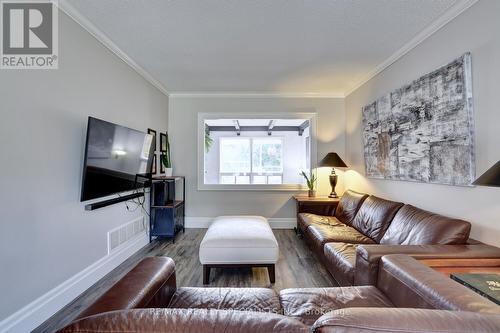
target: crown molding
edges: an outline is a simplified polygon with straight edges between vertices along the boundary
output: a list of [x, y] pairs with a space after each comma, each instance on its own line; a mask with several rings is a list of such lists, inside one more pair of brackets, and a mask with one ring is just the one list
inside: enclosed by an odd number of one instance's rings
[[166, 88], [148, 72], [138, 64], [114, 43], [112, 40], [85, 17], [72, 5], [66, 0], [59, 0], [55, 3], [59, 8], [59, 9], [67, 15], [89, 33], [97, 40], [136, 72], [147, 81], [161, 92], [168, 96], [169, 94]]
[[169, 95], [170, 98], [205, 98], [209, 97], [218, 98], [345, 98], [344, 94], [340, 93], [296, 93], [274, 92], [170, 92]]
[[449, 8], [446, 12], [428, 26], [384, 61], [378, 65], [358, 82], [344, 93], [345, 97], [348, 96], [359, 88], [364, 84], [387, 68], [405, 55], [425, 40], [438, 31], [466, 10], [479, 1], [480, 0], [462, 0]]

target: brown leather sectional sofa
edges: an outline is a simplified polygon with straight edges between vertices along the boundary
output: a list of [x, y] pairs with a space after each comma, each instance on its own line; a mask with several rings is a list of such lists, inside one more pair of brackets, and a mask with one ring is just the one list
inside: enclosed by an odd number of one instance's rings
[[377, 280], [379, 262], [381, 257], [387, 254], [407, 253], [415, 257], [430, 258], [500, 258], [500, 249], [468, 239], [471, 227], [469, 222], [440, 215], [423, 210], [410, 205], [348, 190], [344, 194], [336, 207], [330, 207], [328, 216], [315, 214], [326, 210], [323, 205], [322, 211], [298, 212], [297, 221], [297, 229], [310, 247], [321, 259], [338, 284], [342, 286], [375, 284]]
[[261, 288], [177, 288], [175, 280], [175, 266], [171, 258], [161, 257], [146, 258], [93, 304], [82, 312], [77, 320], [58, 332], [114, 332], [195, 332], [199, 333], [232, 332], [314, 332], [318, 333], [335, 332], [472, 332], [483, 333], [500, 331], [500, 307], [412, 258], [405, 255], [391, 255], [382, 257], [376, 285], [353, 287], [286, 289], [278, 293], [271, 289]]

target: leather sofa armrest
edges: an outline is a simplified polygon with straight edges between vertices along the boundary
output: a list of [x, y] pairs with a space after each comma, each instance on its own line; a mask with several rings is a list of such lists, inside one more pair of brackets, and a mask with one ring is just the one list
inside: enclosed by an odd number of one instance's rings
[[500, 315], [482, 314], [471, 312], [402, 308], [347, 308], [329, 312], [318, 319], [312, 327], [315, 333], [366, 333], [371, 332], [375, 333], [390, 332], [410, 333], [421, 332], [437, 332], [441, 333], [464, 332], [487, 333], [498, 332], [500, 325]]
[[175, 265], [172, 259], [167, 257], [147, 257], [140, 262], [92, 304], [78, 315], [77, 319], [101, 313], [110, 311], [140, 308], [144, 308], [167, 307], [172, 297], [176, 290], [176, 284]]
[[418, 308], [435, 309], [457, 311], [467, 311], [481, 313], [491, 313], [500, 315], [500, 307], [493, 302], [482, 296], [470, 289], [435, 270], [423, 264], [414, 258], [407, 255], [395, 254], [382, 257], [378, 275], [377, 289], [381, 291], [397, 308]]
[[464, 245], [385, 245], [376, 244], [372, 245], [361, 245], [357, 247], [354, 285], [376, 285], [380, 260], [383, 256], [391, 254], [405, 254], [418, 259], [455, 259], [488, 258], [500, 258], [500, 248], [484, 244]]
[[277, 314], [261, 312], [203, 309], [157, 309], [136, 309], [108, 312], [91, 316], [72, 323], [58, 332], [63, 333], [88, 333], [93, 332], [108, 333], [125, 332], [129, 333], [150, 332], [161, 332], [178, 333], [191, 332], [204, 333], [225, 332], [252, 333], [256, 332], [309, 333], [309, 327], [297, 320]]

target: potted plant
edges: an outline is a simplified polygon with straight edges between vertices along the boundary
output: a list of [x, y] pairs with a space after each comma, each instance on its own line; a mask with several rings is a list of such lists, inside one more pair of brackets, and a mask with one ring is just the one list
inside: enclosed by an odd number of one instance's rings
[[209, 133], [205, 133], [205, 152], [208, 153], [212, 145], [214, 140], [211, 138]]
[[309, 173], [309, 177], [304, 170], [301, 173], [302, 175], [305, 179], [309, 190], [308, 191], [308, 196], [311, 197], [315, 197], [316, 194], [315, 187], [317, 179], [316, 175], [310, 169]]
[[165, 145], [166, 145], [164, 153], [161, 156], [161, 162], [165, 169], [165, 176], [169, 177], [172, 176], [173, 172], [172, 167], [170, 153], [170, 145], [168, 136], [168, 132], [166, 135], [166, 140]]

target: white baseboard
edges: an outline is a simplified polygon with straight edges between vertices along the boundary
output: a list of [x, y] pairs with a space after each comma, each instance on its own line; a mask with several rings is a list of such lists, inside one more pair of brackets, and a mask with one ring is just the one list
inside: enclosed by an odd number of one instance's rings
[[296, 218], [269, 218], [269, 222], [271, 226], [272, 229], [292, 229], [296, 226], [297, 222]]
[[[206, 228], [210, 225], [214, 218], [215, 217], [185, 217], [185, 228]], [[268, 218], [271, 228], [276, 229], [293, 229], [296, 225], [296, 218]]]
[[29, 332], [37, 327], [95, 283], [148, 243], [148, 237], [145, 232], [118, 247], [112, 252], [86, 268], [61, 284], [35, 300], [0, 322], [0, 333], [9, 332]]

